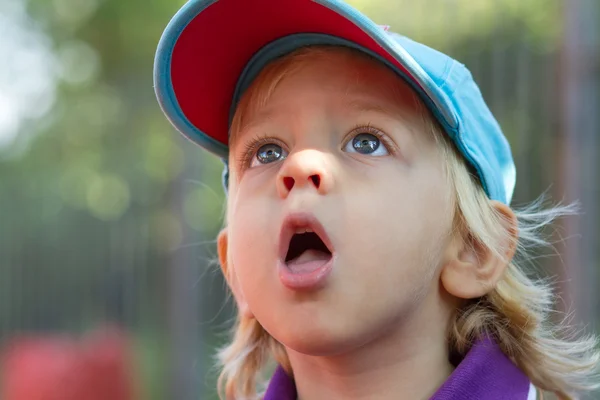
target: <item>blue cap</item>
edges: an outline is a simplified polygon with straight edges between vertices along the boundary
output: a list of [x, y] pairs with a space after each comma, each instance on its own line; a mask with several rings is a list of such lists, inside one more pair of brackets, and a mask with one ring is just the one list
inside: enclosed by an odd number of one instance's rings
[[301, 47], [313, 45], [334, 45], [354, 48], [372, 56], [391, 68], [411, 86], [429, 109], [478, 176], [489, 198], [509, 205], [514, 191], [516, 171], [509, 144], [483, 98], [471, 74], [464, 65], [444, 54], [379, 26], [352, 7], [338, 0], [190, 0], [171, 20], [161, 38], [156, 55], [154, 73], [156, 95], [163, 111], [174, 127], [189, 139], [225, 160], [224, 182], [227, 186], [228, 135], [231, 119], [241, 96], [268, 63]]

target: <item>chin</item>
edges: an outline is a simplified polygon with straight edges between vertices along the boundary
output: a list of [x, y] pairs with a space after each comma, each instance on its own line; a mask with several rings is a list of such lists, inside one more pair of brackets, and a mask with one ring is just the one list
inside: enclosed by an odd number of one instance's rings
[[274, 332], [273, 337], [281, 343], [287, 348], [295, 352], [312, 356], [332, 356], [342, 354], [360, 346], [363, 341], [355, 334], [349, 337], [348, 332], [353, 332], [350, 328], [338, 328], [330, 326], [314, 324], [309, 323], [302, 327], [295, 327], [284, 332]]

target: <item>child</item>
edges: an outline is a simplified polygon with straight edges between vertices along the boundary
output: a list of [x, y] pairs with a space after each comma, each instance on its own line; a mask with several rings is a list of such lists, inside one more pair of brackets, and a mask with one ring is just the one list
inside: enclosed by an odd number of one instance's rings
[[[567, 399], [598, 386], [594, 373], [599, 357], [594, 338], [566, 341], [547, 322], [552, 293], [546, 285], [529, 279], [513, 261], [513, 256], [542, 241], [535, 233], [567, 209], [538, 210], [539, 203], [520, 213], [509, 208], [515, 181], [515, 169], [508, 144], [466, 67], [445, 55], [382, 28], [339, 0], [194, 0], [186, 4], [168, 25], [158, 48], [155, 69], [156, 93], [166, 116], [187, 137], [225, 160], [224, 184], [228, 193], [226, 226], [217, 238], [220, 262], [239, 309], [232, 342], [218, 354], [223, 369], [219, 379], [222, 399], [246, 399], [264, 396], [266, 400], [363, 399], [535, 399], [544, 389]], [[264, 394], [256, 386], [269, 359], [278, 364]]]

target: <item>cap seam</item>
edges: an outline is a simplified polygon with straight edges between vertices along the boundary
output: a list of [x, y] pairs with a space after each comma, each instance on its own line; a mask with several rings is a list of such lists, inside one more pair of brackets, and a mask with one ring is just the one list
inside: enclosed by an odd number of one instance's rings
[[[449, 60], [452, 62], [446, 63], [446, 67], [444, 72], [443, 75], [442, 81], [442, 85], [439, 86], [440, 89], [444, 89], [447, 85], [447, 80], [453, 70], [456, 63], [456, 61], [451, 59]], [[452, 91], [448, 93], [454, 93], [454, 90], [452, 90]]]

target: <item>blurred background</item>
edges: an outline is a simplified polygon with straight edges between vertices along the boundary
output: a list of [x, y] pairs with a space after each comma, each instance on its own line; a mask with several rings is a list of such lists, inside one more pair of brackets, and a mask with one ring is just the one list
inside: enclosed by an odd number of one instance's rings
[[[152, 77], [153, 57], [160, 34], [183, 0], [0, 0], [0, 345], [2, 400], [37, 400], [27, 390], [47, 384], [49, 394], [56, 379], [66, 379], [64, 387], [77, 387], [77, 376], [63, 377], [70, 364], [77, 365], [89, 389], [80, 399], [215, 399], [215, 370], [211, 367], [215, 349], [224, 342], [234, 312], [215, 258], [214, 240], [222, 223], [224, 196], [220, 181], [221, 161], [181, 138], [163, 117], [154, 95]], [[557, 224], [560, 257], [543, 251], [529, 272], [538, 276], [557, 275], [557, 309], [571, 313], [572, 321], [587, 332], [600, 331], [600, 229], [600, 1], [591, 0], [353, 0], [349, 2], [380, 23], [452, 55], [470, 68], [513, 147], [518, 176], [514, 205], [529, 203], [545, 192], [556, 201], [580, 201], [582, 213]], [[93, 397], [104, 384], [122, 388], [112, 394]], [[114, 380], [100, 381], [93, 376], [102, 369], [114, 372]], [[47, 399], [68, 398], [61, 393]]]

